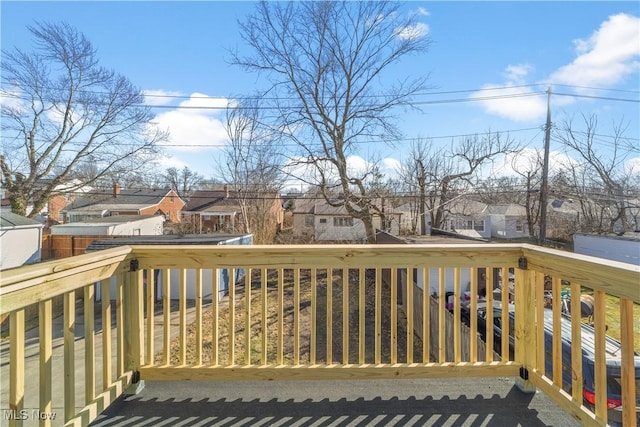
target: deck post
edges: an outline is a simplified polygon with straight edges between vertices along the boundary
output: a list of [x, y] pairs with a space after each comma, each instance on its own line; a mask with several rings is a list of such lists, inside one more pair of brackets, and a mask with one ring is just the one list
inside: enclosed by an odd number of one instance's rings
[[125, 274], [125, 299], [124, 303], [125, 313], [125, 371], [132, 371], [132, 382], [123, 394], [128, 395], [134, 395], [140, 393], [144, 387], [144, 381], [140, 381], [139, 369], [143, 362], [143, 354], [142, 354], [144, 331], [143, 288], [143, 269], [132, 268], [131, 272]]
[[515, 384], [522, 391], [526, 393], [535, 393], [536, 388], [529, 378], [530, 373], [535, 369], [536, 345], [536, 332], [535, 320], [536, 309], [535, 301], [536, 271], [527, 269], [526, 258], [521, 258], [519, 265], [515, 270], [515, 331], [514, 335], [515, 341], [515, 361], [521, 364], [520, 376], [516, 378]]

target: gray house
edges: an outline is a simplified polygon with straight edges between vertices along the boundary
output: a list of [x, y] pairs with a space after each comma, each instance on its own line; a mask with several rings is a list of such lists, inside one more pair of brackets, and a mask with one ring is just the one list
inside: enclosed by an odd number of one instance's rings
[[43, 225], [36, 221], [2, 209], [0, 213], [0, 270], [35, 263], [41, 261], [42, 232]]
[[505, 204], [503, 205], [489, 205], [487, 211], [490, 218], [491, 230], [491, 237], [496, 238], [512, 239], [515, 238], [529, 237], [528, 229], [526, 225], [526, 209], [522, 206], [514, 204]]

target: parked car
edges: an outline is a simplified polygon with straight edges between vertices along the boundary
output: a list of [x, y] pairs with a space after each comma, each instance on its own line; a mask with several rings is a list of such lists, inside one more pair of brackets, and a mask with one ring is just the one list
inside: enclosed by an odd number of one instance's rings
[[[622, 396], [621, 373], [621, 343], [610, 336], [606, 336], [605, 341], [607, 392], [608, 423], [613, 426], [622, 426]], [[584, 405], [593, 410], [595, 409], [595, 331], [593, 327], [584, 323], [581, 325], [582, 357], [583, 396]], [[562, 374], [563, 388], [566, 392], [571, 393], [572, 383], [571, 339], [571, 321], [568, 317], [562, 316], [560, 325], [562, 349]], [[552, 346], [553, 341], [552, 310], [544, 309], [545, 333], [545, 371], [547, 376], [553, 377], [553, 363]], [[493, 324], [494, 348], [497, 353], [501, 354], [502, 324], [502, 314], [503, 308], [501, 302], [494, 302], [493, 309]], [[477, 312], [477, 329], [482, 338], [486, 342], [486, 329], [487, 309], [486, 303], [478, 303]], [[515, 342], [514, 337], [515, 315], [515, 308], [514, 304], [509, 304], [509, 345], [510, 357], [513, 358]], [[635, 354], [636, 408], [640, 407], [640, 355]], [[469, 324], [471, 314], [467, 306], [462, 312], [463, 321]], [[636, 411], [638, 424], [640, 425], [640, 411]]]

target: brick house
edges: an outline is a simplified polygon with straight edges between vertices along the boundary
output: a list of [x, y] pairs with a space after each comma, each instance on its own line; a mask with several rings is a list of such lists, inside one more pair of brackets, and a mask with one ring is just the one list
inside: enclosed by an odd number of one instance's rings
[[[183, 222], [193, 223], [193, 232], [198, 233], [227, 232], [235, 232], [242, 231], [242, 210], [239, 196], [225, 184], [214, 190], [197, 190], [192, 193], [188, 202], [182, 211]], [[260, 194], [256, 200], [252, 200], [252, 208], [258, 203], [265, 204], [259, 208], [263, 212], [267, 212], [273, 223], [280, 229], [283, 222], [283, 214], [282, 201], [278, 193], [274, 192], [269, 194]]]
[[123, 189], [116, 183], [112, 192], [91, 192], [82, 197], [78, 198], [61, 211], [65, 223], [82, 221], [87, 219], [121, 215], [163, 215], [168, 222], [180, 222], [180, 212], [186, 203], [172, 189]]

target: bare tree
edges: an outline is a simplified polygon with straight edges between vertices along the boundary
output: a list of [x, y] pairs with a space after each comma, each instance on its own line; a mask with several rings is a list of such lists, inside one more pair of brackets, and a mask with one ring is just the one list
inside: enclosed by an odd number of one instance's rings
[[416, 142], [412, 142], [408, 158], [401, 167], [401, 175], [406, 188], [409, 194], [407, 199], [411, 212], [412, 231], [415, 232], [419, 224], [419, 233], [424, 236], [427, 232], [427, 196], [429, 193], [433, 196], [435, 193], [434, 183], [432, 179], [442, 161], [442, 157], [443, 153], [432, 149], [430, 143], [424, 139]]
[[[447, 148], [434, 149], [428, 140], [419, 141], [412, 148], [408, 164], [405, 168], [405, 177], [417, 191], [419, 196], [418, 203], [425, 208], [419, 207], [419, 214], [422, 219], [429, 215], [431, 226], [437, 228], [443, 228], [450, 204], [455, 199], [464, 196], [477, 186], [479, 181], [478, 174], [480, 167], [493, 160], [499, 155], [516, 152], [519, 148], [518, 144], [508, 137], [503, 137], [497, 133], [488, 133], [484, 135], [462, 139], [457, 144]], [[421, 232], [426, 229], [426, 224], [422, 223]]]
[[203, 177], [186, 166], [181, 170], [176, 169], [178, 168], [172, 167], [167, 169], [164, 178], [169, 183], [169, 187], [175, 191], [178, 195], [178, 196], [184, 200], [188, 200], [193, 191], [203, 179]]
[[622, 122], [614, 123], [611, 136], [603, 142], [597, 130], [598, 124], [597, 115], [582, 115], [584, 130], [578, 130], [571, 119], [565, 119], [553, 136], [566, 147], [569, 155], [578, 155], [578, 164], [567, 165], [568, 175], [574, 191], [579, 198], [583, 215], [582, 220], [586, 221], [587, 231], [598, 232], [619, 232], [630, 231], [635, 227], [631, 223], [628, 211], [634, 170], [627, 169], [625, 163], [633, 151], [633, 144], [625, 135], [626, 127]]
[[[168, 136], [154, 126], [149, 108], [143, 105], [143, 95], [128, 79], [99, 65], [96, 50], [85, 36], [66, 24], [38, 24], [29, 28], [34, 40], [34, 51], [28, 52], [18, 49], [2, 53], [2, 112], [3, 152], [0, 162], [3, 186], [8, 190], [13, 212], [34, 217], [46, 204], [60, 184], [66, 184], [76, 170], [84, 180], [77, 187], [91, 184], [110, 173], [121, 173], [146, 167], [157, 148], [156, 144]], [[27, 203], [33, 204], [32, 212], [27, 212]], [[85, 170], [88, 162], [92, 164], [90, 171]]]
[[523, 197], [518, 197], [518, 203], [525, 208], [526, 214], [526, 218], [529, 236], [536, 236], [536, 229], [540, 219], [540, 214], [539, 197], [536, 197], [536, 193], [539, 191], [542, 181], [541, 175], [543, 160], [540, 152], [536, 150], [534, 156], [527, 156], [525, 165], [519, 164], [518, 157], [522, 158], [522, 153], [514, 157], [512, 167], [515, 172], [521, 177], [521, 181], [523, 185]]
[[218, 171], [223, 181], [229, 183], [241, 210], [243, 233], [254, 233], [254, 240], [258, 243], [268, 243], [273, 241], [277, 230], [276, 215], [277, 194], [282, 185], [281, 172], [281, 156], [275, 135], [262, 124], [262, 111], [257, 102], [257, 98], [248, 98], [241, 104], [230, 105], [226, 111], [225, 126], [229, 140], [223, 151], [222, 161], [218, 162]]
[[260, 2], [255, 13], [240, 24], [243, 39], [253, 48], [254, 55], [245, 57], [234, 55], [232, 62], [248, 70], [266, 74], [271, 83], [269, 94], [279, 114], [276, 119], [278, 129], [286, 133], [299, 147], [293, 163], [316, 170], [308, 182], [318, 186], [327, 203], [335, 207], [344, 206], [349, 215], [363, 221], [369, 242], [376, 240], [372, 216], [383, 211], [367, 191], [367, 182], [375, 172], [375, 164], [364, 170], [350, 168], [347, 162], [349, 155], [354, 154], [359, 143], [373, 139], [392, 140], [400, 135], [393, 122], [396, 107], [410, 106], [412, 95], [425, 88], [426, 77], [402, 79], [395, 85], [387, 83], [385, 72], [407, 56], [425, 51], [429, 42], [415, 16], [407, 16], [399, 11], [398, 3], [386, 2]]

